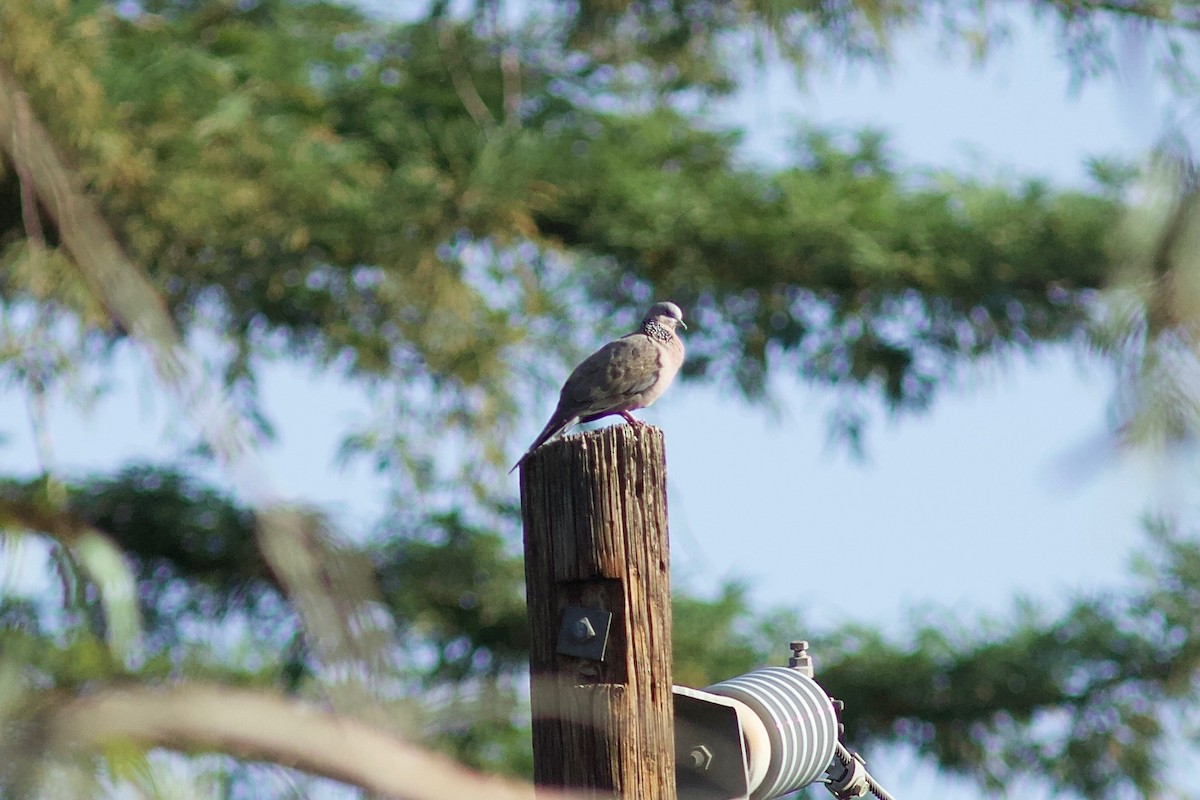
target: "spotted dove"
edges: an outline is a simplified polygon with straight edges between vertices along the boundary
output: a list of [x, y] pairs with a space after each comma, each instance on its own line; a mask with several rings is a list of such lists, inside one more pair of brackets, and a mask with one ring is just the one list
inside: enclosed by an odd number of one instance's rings
[[563, 385], [557, 406], [546, 425], [527, 451], [512, 468], [514, 470], [540, 446], [560, 436], [574, 425], [589, 422], [614, 414], [618, 414], [635, 427], [643, 424], [628, 413], [651, 405], [669, 386], [684, 361], [684, 346], [676, 331], [677, 326], [687, 327], [682, 320], [682, 312], [675, 303], [659, 301], [648, 310], [638, 330], [605, 345], [577, 366]]

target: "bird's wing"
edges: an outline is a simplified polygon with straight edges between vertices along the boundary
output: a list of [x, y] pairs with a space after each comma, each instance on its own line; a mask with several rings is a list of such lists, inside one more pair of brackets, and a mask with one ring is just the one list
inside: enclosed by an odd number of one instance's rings
[[607, 344], [579, 364], [564, 384], [560, 399], [560, 408], [582, 416], [617, 408], [655, 384], [661, 368], [661, 353], [653, 341], [642, 333], [627, 336]]

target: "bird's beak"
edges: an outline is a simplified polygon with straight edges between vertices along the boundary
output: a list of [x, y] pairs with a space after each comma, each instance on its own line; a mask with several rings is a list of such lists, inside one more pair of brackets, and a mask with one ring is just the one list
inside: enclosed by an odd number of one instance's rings
[[683, 329], [687, 330], [688, 326], [681, 320], [677, 320], [679, 326], [680, 325]]

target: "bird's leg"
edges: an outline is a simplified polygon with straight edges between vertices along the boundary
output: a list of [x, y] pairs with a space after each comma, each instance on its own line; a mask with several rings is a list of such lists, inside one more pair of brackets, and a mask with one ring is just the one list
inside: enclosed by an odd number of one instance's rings
[[617, 412], [622, 416], [624, 420], [636, 429], [644, 428], [648, 424], [634, 417], [627, 411]]

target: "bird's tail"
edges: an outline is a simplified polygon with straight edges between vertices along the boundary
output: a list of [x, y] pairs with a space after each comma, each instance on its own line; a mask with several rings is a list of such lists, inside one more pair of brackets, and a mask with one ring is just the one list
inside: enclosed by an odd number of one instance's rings
[[509, 471], [508, 475], [514, 471], [540, 447], [545, 444], [560, 436], [568, 429], [579, 421], [579, 416], [574, 416], [564, 419], [554, 415], [528, 449], [513, 466]]

